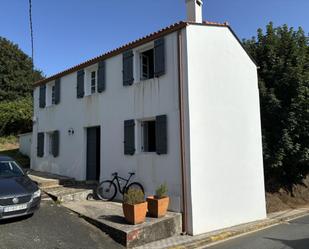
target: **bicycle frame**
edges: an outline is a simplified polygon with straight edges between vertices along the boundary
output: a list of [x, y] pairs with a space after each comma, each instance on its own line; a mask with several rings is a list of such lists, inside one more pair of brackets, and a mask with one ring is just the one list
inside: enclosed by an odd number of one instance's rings
[[[124, 194], [124, 192], [126, 188], [127, 187], [129, 182], [132, 177], [132, 175], [130, 175], [128, 179], [126, 179], [117, 175], [116, 174], [112, 180], [112, 182], [116, 181], [117, 182], [117, 186], [120, 193], [123, 194]], [[126, 182], [124, 186], [123, 187], [122, 189], [120, 185], [119, 179], [124, 181]]]

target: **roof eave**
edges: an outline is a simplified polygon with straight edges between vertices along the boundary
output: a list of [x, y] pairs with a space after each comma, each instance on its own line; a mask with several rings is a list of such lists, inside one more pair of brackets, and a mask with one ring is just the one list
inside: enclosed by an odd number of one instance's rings
[[[189, 22], [182, 21], [162, 29], [158, 31], [134, 41], [106, 53], [94, 58], [72, 67], [59, 73], [53, 75], [44, 79], [38, 81], [34, 83], [34, 88], [52, 81], [74, 72], [75, 72], [84, 68], [92, 65], [102, 60], [105, 60], [112, 57], [120, 54], [130, 49], [133, 49], [144, 44], [152, 41], [169, 34], [182, 29], [189, 25], [198, 25], [209, 26], [224, 27], [228, 27], [236, 38], [240, 43], [244, 49], [245, 49], [239, 39], [230, 27], [228, 23], [223, 23], [223, 24], [211, 22], [205, 22], [201, 23]], [[248, 52], [247, 52], [251, 59], [254, 61]]]

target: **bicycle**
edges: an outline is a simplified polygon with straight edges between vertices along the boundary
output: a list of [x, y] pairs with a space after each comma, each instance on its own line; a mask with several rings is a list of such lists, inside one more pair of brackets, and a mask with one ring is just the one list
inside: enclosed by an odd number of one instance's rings
[[[96, 193], [98, 197], [102, 200], [107, 201], [112, 201], [115, 197], [116, 196], [118, 191], [123, 195], [125, 193], [131, 188], [141, 189], [144, 194], [144, 189], [142, 185], [140, 183], [136, 182], [129, 183], [130, 180], [135, 173], [131, 172], [129, 172], [129, 176], [130, 175], [128, 179], [118, 176], [118, 172], [114, 172], [113, 174], [112, 172], [113, 179], [111, 180], [106, 180], [100, 183], [99, 184], [96, 190]], [[119, 180], [125, 181], [125, 185], [121, 188]], [[117, 183], [117, 185], [113, 182], [116, 181]], [[117, 186], [118, 186], [118, 189], [117, 190]]]

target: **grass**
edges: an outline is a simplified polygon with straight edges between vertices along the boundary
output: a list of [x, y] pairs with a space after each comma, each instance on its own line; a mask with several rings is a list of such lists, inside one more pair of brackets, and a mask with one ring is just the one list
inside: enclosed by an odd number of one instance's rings
[[18, 138], [14, 136], [9, 136], [5, 137], [0, 137], [0, 155], [5, 155], [11, 157], [18, 162], [21, 166], [25, 168], [29, 168], [30, 166], [30, 161], [29, 157], [26, 156], [21, 154], [19, 151], [19, 149]]
[[0, 152], [4, 150], [17, 149], [19, 146], [18, 142], [18, 138], [16, 136], [10, 135], [11, 136], [0, 137]]

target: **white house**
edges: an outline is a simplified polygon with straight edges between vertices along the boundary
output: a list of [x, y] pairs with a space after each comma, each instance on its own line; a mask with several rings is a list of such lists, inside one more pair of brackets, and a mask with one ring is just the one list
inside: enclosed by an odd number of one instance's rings
[[228, 24], [202, 22], [202, 0], [186, 0], [188, 21], [177, 23], [79, 65], [37, 82], [34, 89], [34, 118], [31, 168], [72, 177], [78, 180], [102, 180], [111, 178], [111, 173], [116, 171], [124, 177], [130, 171], [136, 171], [135, 180], [141, 182], [145, 188], [146, 194], [152, 194], [159, 184], [166, 182], [171, 199], [170, 210], [183, 212], [184, 229], [190, 234], [197, 234], [256, 220], [266, 218], [262, 153], [257, 66], [248, 54]]

